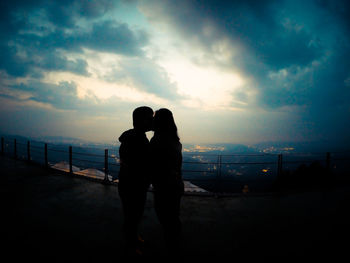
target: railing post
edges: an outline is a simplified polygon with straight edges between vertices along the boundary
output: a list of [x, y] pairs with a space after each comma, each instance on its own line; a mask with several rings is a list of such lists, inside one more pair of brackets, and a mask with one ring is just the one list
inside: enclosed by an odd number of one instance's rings
[[17, 159], [17, 143], [15, 138], [14, 141], [14, 158]]
[[48, 152], [47, 143], [45, 143], [45, 149], [44, 153], [45, 157], [45, 168], [48, 168]]
[[30, 141], [27, 141], [27, 156], [29, 163], [31, 161], [30, 148]]
[[104, 166], [105, 172], [105, 176], [104, 180], [107, 182], [109, 181], [108, 176], [108, 149], [105, 149], [105, 168]]
[[1, 137], [1, 154], [4, 155], [4, 139], [5, 138]]
[[221, 191], [221, 163], [222, 159], [221, 155], [218, 155], [217, 167], [217, 171], [216, 186], [216, 194], [219, 194]]
[[69, 171], [72, 175], [73, 172], [72, 167], [72, 146], [69, 146]]
[[277, 175], [279, 178], [282, 174], [282, 166], [283, 158], [282, 154], [279, 154], [278, 157], [278, 162]]

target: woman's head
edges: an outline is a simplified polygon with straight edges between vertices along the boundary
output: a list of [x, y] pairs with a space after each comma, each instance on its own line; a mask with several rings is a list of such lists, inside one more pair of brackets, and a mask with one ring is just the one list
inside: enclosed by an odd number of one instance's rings
[[165, 108], [163, 108], [156, 111], [154, 117], [154, 124], [153, 122], [155, 135], [161, 135], [169, 137], [174, 139], [179, 140], [179, 138], [177, 132], [177, 128], [171, 111]]

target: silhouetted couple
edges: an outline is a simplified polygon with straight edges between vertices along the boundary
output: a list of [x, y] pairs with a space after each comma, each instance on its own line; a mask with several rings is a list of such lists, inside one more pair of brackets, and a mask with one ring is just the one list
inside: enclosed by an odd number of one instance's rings
[[[171, 111], [167, 109], [163, 109], [157, 110], [153, 115], [153, 110], [148, 107], [144, 106], [135, 109], [133, 112], [133, 124], [134, 128], [124, 132], [119, 139], [121, 143], [119, 151], [121, 163], [118, 188], [123, 207], [124, 217], [124, 231], [128, 252], [135, 255], [142, 255], [142, 247], [143, 241], [138, 234], [138, 226], [141, 220], [144, 210], [147, 194], [150, 184], [153, 184], [154, 194], [154, 206], [159, 221], [163, 228], [166, 247], [170, 253], [178, 253], [180, 245], [181, 223], [179, 216], [180, 210], [180, 200], [184, 190], [184, 186], [181, 173], [182, 159], [182, 147], [177, 132], [177, 128]], [[154, 130], [154, 135], [150, 142], [148, 141], [145, 132]]]

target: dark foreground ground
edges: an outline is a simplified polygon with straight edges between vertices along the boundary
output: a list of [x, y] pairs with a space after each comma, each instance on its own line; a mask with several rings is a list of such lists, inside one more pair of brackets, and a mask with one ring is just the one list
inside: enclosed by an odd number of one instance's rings
[[[182, 202], [181, 218], [183, 223], [183, 253], [185, 258], [192, 259], [205, 258], [209, 256], [224, 257], [231, 262], [239, 258], [245, 260], [278, 257], [284, 262], [292, 257], [303, 259], [307, 257], [323, 259], [327, 256], [330, 260], [349, 255], [350, 216], [348, 212], [350, 208], [350, 184], [338, 184], [326, 188], [300, 192], [257, 195], [239, 195], [232, 197], [184, 196]], [[123, 254], [122, 221], [123, 217], [121, 205], [116, 186], [104, 184], [60, 174], [40, 167], [0, 156], [1, 243], [0, 248], [2, 258], [9, 255], [10, 262], [19, 258], [26, 261], [33, 259], [43, 259], [48, 262], [59, 260], [98, 258], [98, 262], [117, 262]], [[152, 193], [149, 193], [145, 212], [140, 231], [147, 242], [146, 256], [165, 256], [162, 231], [153, 209]]]

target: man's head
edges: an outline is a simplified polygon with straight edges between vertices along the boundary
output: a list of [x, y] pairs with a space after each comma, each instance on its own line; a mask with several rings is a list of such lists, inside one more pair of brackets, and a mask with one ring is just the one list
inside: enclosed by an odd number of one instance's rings
[[150, 107], [144, 106], [140, 106], [142, 107], [139, 107], [134, 110], [132, 115], [133, 119], [133, 125], [135, 129], [145, 132], [152, 130], [153, 118], [153, 111]]

